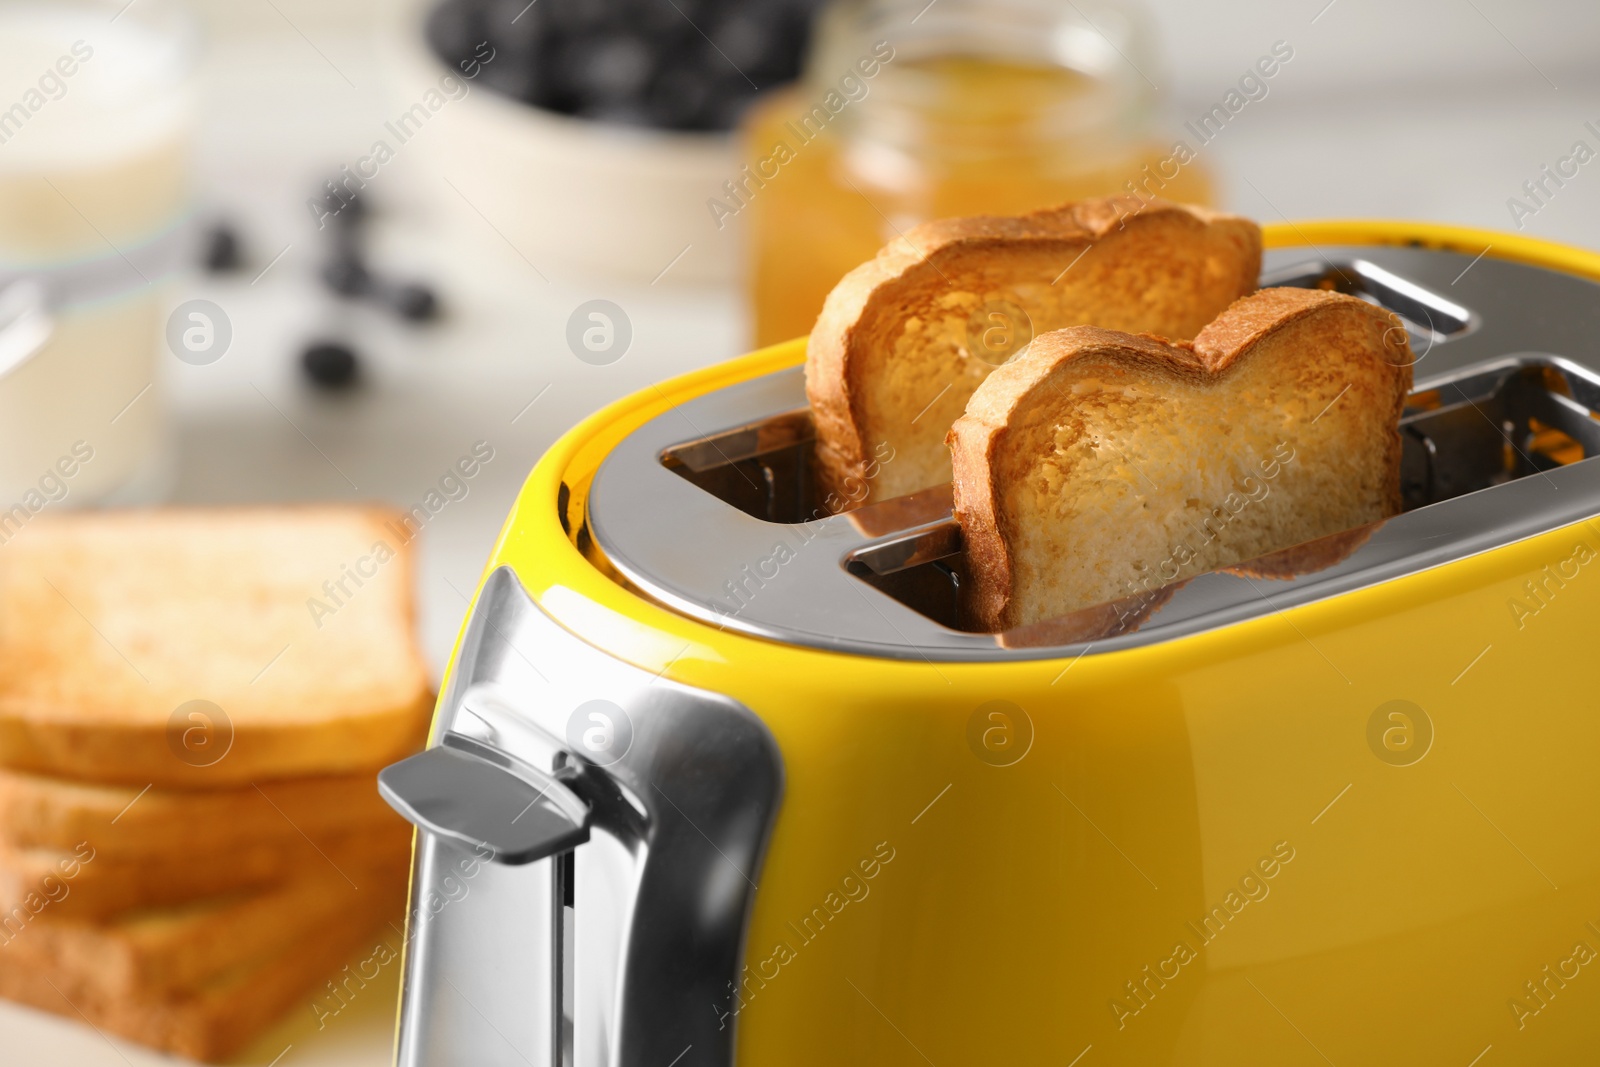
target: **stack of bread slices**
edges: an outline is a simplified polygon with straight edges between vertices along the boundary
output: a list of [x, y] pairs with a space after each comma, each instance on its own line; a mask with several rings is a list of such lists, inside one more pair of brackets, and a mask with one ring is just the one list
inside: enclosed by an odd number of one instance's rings
[[412, 575], [405, 528], [380, 508], [309, 507], [42, 515], [0, 547], [0, 995], [85, 1022], [103, 1031], [203, 1061], [227, 1057], [295, 1009], [327, 1020], [327, 984], [381, 941], [399, 948], [411, 829], [382, 803], [374, 786], [377, 769], [420, 748], [433, 702], [413, 632]]

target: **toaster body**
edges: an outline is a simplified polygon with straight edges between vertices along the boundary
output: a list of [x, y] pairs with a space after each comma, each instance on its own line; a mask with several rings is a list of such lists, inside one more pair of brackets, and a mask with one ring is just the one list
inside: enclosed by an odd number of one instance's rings
[[1264, 282], [1339, 287], [1392, 308], [1413, 332], [1417, 389], [1405, 416], [1407, 512], [1370, 530], [1340, 564], [1283, 581], [1216, 572], [1192, 579], [1154, 613], [1120, 609], [1006, 635], [964, 633], [954, 612], [961, 549], [945, 492], [831, 517], [810, 497], [799, 341], [693, 374], [611, 405], [563, 437], [534, 469], [496, 546], [444, 685], [429, 750], [383, 773], [385, 795], [419, 825], [398, 1042], [398, 1063], [680, 1067], [969, 1064], [1578, 1063], [1600, 1034], [1600, 715], [1582, 667], [1600, 615], [1600, 439], [1600, 257], [1511, 237], [1413, 225], [1330, 223], [1277, 229]]

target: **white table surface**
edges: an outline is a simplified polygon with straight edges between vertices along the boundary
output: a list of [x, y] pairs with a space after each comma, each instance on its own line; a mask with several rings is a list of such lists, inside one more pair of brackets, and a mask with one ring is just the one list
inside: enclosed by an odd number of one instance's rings
[[[437, 676], [498, 527], [529, 467], [559, 432], [602, 403], [670, 375], [738, 354], [745, 332], [740, 300], [729, 291], [619, 285], [571, 276], [555, 264], [543, 264], [544, 281], [492, 234], [446, 228], [436, 179], [404, 156], [387, 169], [371, 200], [381, 208], [377, 263], [437, 281], [450, 313], [445, 321], [424, 329], [401, 328], [380, 314], [335, 303], [311, 279], [322, 252], [303, 203], [329, 164], [363, 150], [389, 106], [373, 48], [364, 39], [320, 36], [316, 43], [361, 89], [351, 89], [304, 37], [285, 32], [217, 42], [208, 61], [207, 116], [198, 159], [203, 203], [240, 219], [255, 265], [236, 279], [190, 279], [173, 300], [202, 296], [221, 304], [233, 322], [234, 344], [223, 360], [203, 368], [167, 362], [179, 458], [174, 500], [190, 504], [356, 498], [414, 504], [476, 440], [490, 441], [496, 452], [462, 501], [449, 504], [427, 527], [420, 546], [421, 637]], [[1526, 71], [1526, 77], [1395, 93], [1380, 88], [1318, 99], [1283, 92], [1247, 110], [1205, 153], [1222, 178], [1224, 204], [1262, 219], [1364, 215], [1437, 219], [1504, 228], [1511, 222], [1504, 200], [1584, 134], [1583, 119], [1600, 119], [1600, 82], [1571, 81], [1556, 92]], [[359, 1067], [389, 1063], [396, 986], [394, 968], [321, 1032], [307, 1004], [247, 1051], [239, 1063]], [[142, 1067], [171, 1060], [73, 1022], [0, 1001], [0, 1060], [11, 1063]], [[598, 296], [625, 307], [635, 325], [632, 349], [614, 366], [588, 367], [567, 351], [563, 329], [573, 307]], [[346, 399], [315, 396], [302, 387], [293, 360], [304, 340], [341, 333], [354, 341], [367, 362], [368, 388]], [[1527, 231], [1600, 248], [1600, 167], [1597, 162], [1529, 223]], [[286, 247], [283, 257], [253, 283], [253, 274]]]

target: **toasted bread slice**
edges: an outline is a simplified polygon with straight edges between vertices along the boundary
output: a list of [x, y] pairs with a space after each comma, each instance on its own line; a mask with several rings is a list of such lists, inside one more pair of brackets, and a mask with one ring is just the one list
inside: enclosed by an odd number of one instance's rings
[[77, 984], [105, 998], [131, 997], [158, 992], [191, 992], [233, 969], [271, 955], [276, 948], [380, 903], [383, 915], [397, 912], [405, 894], [409, 852], [348, 862], [342, 872], [325, 865], [280, 886], [177, 905], [130, 910], [100, 921], [65, 920], [47, 909], [24, 929], [0, 930], [0, 946], [6, 954], [43, 969], [55, 966], [79, 976]]
[[1261, 232], [1246, 219], [1179, 205], [1119, 197], [1078, 202], [1016, 218], [982, 217], [936, 221], [919, 226], [846, 276], [829, 296], [809, 341], [805, 380], [816, 432], [815, 468], [823, 501], [835, 512], [948, 482], [951, 468], [943, 437], [981, 381], [1032, 336], [1078, 324], [1189, 339], [1234, 300], [1255, 290], [1261, 255]]
[[[216, 1062], [234, 1054], [292, 1008], [319, 1016], [338, 1013], [343, 1004], [326, 987], [337, 980], [342, 996], [354, 996], [382, 970], [396, 969], [403, 939], [398, 924], [404, 901], [404, 878], [388, 877], [314, 922], [298, 922], [286, 913], [287, 894], [267, 904], [240, 905], [223, 921], [212, 907], [196, 908], [194, 915], [169, 917], [164, 934], [102, 934], [96, 946], [85, 940], [56, 954], [25, 946], [33, 930], [0, 951], [0, 996], [51, 1011], [162, 1050], [204, 1062]], [[208, 956], [199, 943], [206, 938], [240, 938], [240, 952], [220, 947]], [[171, 944], [165, 966], [152, 965], [157, 956], [141, 940]], [[246, 929], [250, 923], [261, 923], [268, 912], [273, 913], [272, 939]], [[142, 972], [163, 980], [125, 988], [122, 979]], [[116, 984], [100, 972], [103, 966], [120, 969]], [[186, 976], [181, 988], [169, 983], [179, 974]], [[258, 950], [248, 958], [233, 962], [250, 949]]]
[[7, 543], [0, 561], [0, 764], [22, 769], [133, 785], [219, 788], [268, 778], [347, 773], [381, 766], [411, 747], [432, 707], [425, 667], [414, 637], [410, 535], [397, 513], [376, 507], [304, 507], [113, 512], [37, 518]]
[[232, 789], [137, 789], [131, 785], [109, 785], [0, 769], [0, 848], [73, 849], [79, 841], [92, 841], [100, 856], [167, 856], [188, 849], [221, 849], [242, 841], [299, 841], [303, 832], [315, 838], [395, 824], [401, 818], [381, 798], [372, 772], [274, 781]]
[[253, 888], [277, 885], [314, 873], [378, 864], [409, 855], [412, 828], [393, 813], [382, 822], [337, 836], [301, 837], [291, 840], [226, 844], [205, 850], [191, 849], [135, 856], [100, 854], [89, 840], [71, 852], [32, 848], [0, 849], [0, 937], [29, 925], [38, 917], [86, 919], [104, 917], [134, 908], [173, 905]]
[[[0, 768], [0, 850], [26, 847], [70, 851], [80, 842], [91, 841], [100, 856], [170, 855], [187, 850], [205, 852], [223, 849], [244, 841], [267, 843], [299, 841], [303, 832], [317, 839], [392, 822], [399, 818], [377, 793], [375, 773], [270, 781], [244, 787], [218, 790], [141, 789], [42, 776]], [[423, 739], [419, 734], [413, 747], [419, 749]]]
[[[1398, 420], [1410, 388], [1412, 356], [1405, 330], [1392, 314], [1353, 297], [1318, 290], [1272, 289], [1239, 300], [1187, 345], [1082, 326], [1045, 335], [983, 383], [951, 431], [955, 512], [963, 530], [969, 574], [964, 609], [974, 628], [1003, 631], [1121, 598], [1145, 596], [1167, 584], [1385, 518], [1400, 510]], [[1300, 555], [1299, 570], [1325, 565], [1325, 543]], [[1279, 555], [1264, 572], [1280, 574], [1298, 569]]]

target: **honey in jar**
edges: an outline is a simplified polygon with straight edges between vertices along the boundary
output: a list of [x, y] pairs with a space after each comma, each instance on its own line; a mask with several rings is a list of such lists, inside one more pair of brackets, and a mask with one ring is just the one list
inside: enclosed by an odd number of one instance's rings
[[742, 216], [750, 241], [748, 269], [756, 341], [764, 345], [809, 333], [826, 295], [843, 275], [924, 220], [972, 214], [1015, 214], [1079, 198], [1125, 192], [1195, 203], [1210, 201], [1211, 181], [1192, 155], [1156, 134], [1152, 59], [1143, 26], [1119, 5], [1012, 0], [845, 0], [824, 12], [803, 81], [755, 106], [742, 130], [747, 166], [711, 208], [720, 218]]

